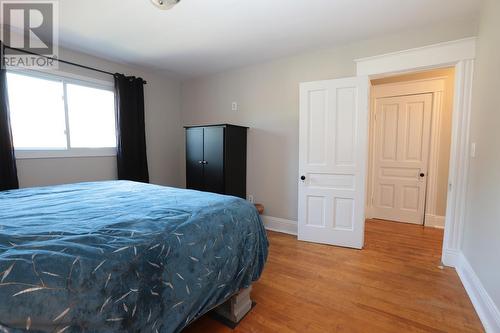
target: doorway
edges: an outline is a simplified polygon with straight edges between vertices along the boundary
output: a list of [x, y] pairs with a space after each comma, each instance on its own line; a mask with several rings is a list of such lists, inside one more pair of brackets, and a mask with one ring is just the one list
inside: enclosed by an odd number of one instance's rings
[[435, 227], [444, 228], [447, 198], [454, 88], [454, 68], [444, 68], [372, 80], [370, 115], [369, 156], [366, 216], [370, 218]]
[[357, 248], [362, 248], [364, 244], [365, 216], [368, 197], [367, 171], [369, 160], [369, 94], [371, 80], [425, 70], [453, 67], [455, 71], [453, 114], [451, 130], [451, 140], [442, 261], [446, 266], [455, 266], [460, 263], [460, 251], [462, 244], [470, 152], [470, 129], [472, 85], [476, 44], [475, 37], [448, 42], [356, 60], [357, 77], [300, 83], [298, 223], [298, 240]]

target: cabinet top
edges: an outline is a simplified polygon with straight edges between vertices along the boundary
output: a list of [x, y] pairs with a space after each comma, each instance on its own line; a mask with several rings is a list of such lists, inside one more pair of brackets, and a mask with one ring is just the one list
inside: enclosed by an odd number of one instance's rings
[[230, 124], [212, 124], [208, 125], [200, 125], [184, 126], [185, 129], [194, 128], [211, 127], [232, 127], [243, 128], [248, 129], [250, 127], [236, 125]]

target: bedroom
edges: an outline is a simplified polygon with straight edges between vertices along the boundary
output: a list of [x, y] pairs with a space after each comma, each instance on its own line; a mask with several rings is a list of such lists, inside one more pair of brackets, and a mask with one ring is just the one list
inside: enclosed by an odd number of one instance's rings
[[[347, 1], [180, 1], [77, 1], [43, 1], [2, 1], [2, 70], [0, 104], [0, 215], [0, 328], [9, 331], [95, 331], [224, 332], [236, 325], [234, 332], [417, 331], [500, 332], [500, 300], [498, 174], [496, 95], [492, 88], [498, 86], [498, 2], [494, 0], [426, 1], [365, 0]], [[449, 175], [439, 182], [448, 188], [442, 229], [372, 220], [366, 221], [368, 151], [370, 81], [454, 66], [454, 99], [449, 131]], [[303, 115], [312, 106], [335, 113], [336, 102], [323, 109], [316, 96], [329, 96], [333, 86], [356, 93], [342, 103], [340, 127], [330, 126], [329, 114], [311, 130], [314, 147], [324, 145], [325, 150], [311, 150], [304, 144]], [[304, 164], [302, 156], [323, 157], [318, 151], [334, 157], [332, 170]], [[320, 195], [317, 190], [304, 200], [306, 185], [326, 179], [337, 184]], [[217, 317], [228, 304], [237, 324]], [[316, 85], [309, 97], [300, 91], [309, 84]], [[336, 146], [329, 136], [347, 140]], [[128, 183], [115, 180], [133, 180], [146, 183]], [[357, 166], [348, 164], [357, 155]], [[28, 63], [32, 56], [40, 63]]]

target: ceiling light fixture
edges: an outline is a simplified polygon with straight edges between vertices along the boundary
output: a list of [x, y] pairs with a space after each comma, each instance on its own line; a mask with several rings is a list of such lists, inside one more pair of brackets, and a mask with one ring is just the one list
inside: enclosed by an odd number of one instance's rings
[[172, 8], [174, 6], [182, 0], [151, 0], [152, 3], [157, 7], [163, 10], [167, 10]]

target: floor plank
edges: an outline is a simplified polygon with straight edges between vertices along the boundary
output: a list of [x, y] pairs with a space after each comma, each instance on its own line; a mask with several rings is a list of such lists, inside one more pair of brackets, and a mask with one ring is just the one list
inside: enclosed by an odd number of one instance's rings
[[[454, 269], [439, 267], [443, 234], [442, 230], [379, 220], [369, 220], [366, 224], [366, 236], [365, 247], [362, 251], [296, 241], [295, 237], [269, 231], [270, 251], [268, 262], [261, 280], [254, 285], [253, 297], [258, 304], [234, 331], [236, 333], [265, 332], [398, 332], [484, 332], [481, 324]], [[234, 332], [217, 322], [205, 316], [186, 329], [184, 333], [210, 332], [215, 333]]]

